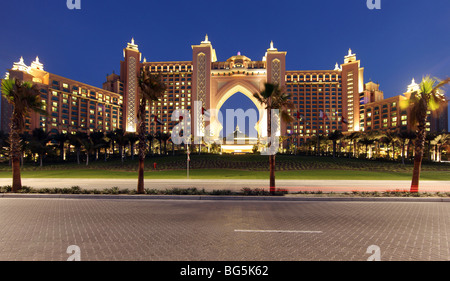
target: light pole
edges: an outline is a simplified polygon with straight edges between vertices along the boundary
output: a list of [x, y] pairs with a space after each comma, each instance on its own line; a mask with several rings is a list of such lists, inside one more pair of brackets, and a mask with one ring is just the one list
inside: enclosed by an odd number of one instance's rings
[[187, 144], [187, 179], [189, 179], [189, 169], [190, 155], [189, 148], [189, 144]]

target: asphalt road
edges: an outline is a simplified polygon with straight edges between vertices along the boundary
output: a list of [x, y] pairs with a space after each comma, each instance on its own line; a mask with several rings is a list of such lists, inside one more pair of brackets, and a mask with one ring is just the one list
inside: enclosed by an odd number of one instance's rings
[[450, 260], [450, 203], [440, 202], [284, 202], [248, 201], [129, 200], [95, 199], [22, 199], [0, 198], [0, 260], [64, 261], [68, 259], [119, 261], [328, 261], [364, 261], [374, 257], [383, 260], [427, 261]]
[[[355, 180], [276, 180], [276, 184], [277, 188], [285, 188], [292, 192], [299, 191], [347, 192], [356, 191], [378, 191], [382, 192], [388, 190], [410, 190], [411, 181]], [[240, 190], [245, 187], [252, 188], [268, 188], [269, 180], [241, 180], [205, 179], [201, 180], [189, 179], [153, 179], [151, 180], [145, 180], [145, 188], [155, 189], [180, 188], [187, 188], [194, 187], [211, 191], [219, 189]], [[123, 179], [60, 179], [56, 178], [48, 179], [40, 179], [22, 178], [22, 184], [36, 188], [58, 188], [78, 186], [84, 189], [100, 189], [115, 187], [133, 189], [137, 188], [137, 180]], [[420, 191], [427, 192], [450, 192], [450, 181], [420, 181]], [[0, 178], [0, 186], [11, 185], [11, 179], [7, 178]]]

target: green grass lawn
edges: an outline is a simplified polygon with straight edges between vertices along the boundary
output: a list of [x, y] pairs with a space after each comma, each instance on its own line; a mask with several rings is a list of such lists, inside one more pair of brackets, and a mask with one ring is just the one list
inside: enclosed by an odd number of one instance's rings
[[[281, 155], [277, 155], [276, 160], [277, 166], [276, 179], [305, 179], [312, 180], [316, 179], [335, 180], [410, 180], [412, 176], [412, 163], [404, 165], [397, 162], [376, 161], [342, 158]], [[267, 156], [249, 155], [238, 156], [222, 155], [191, 155], [190, 179], [269, 179]], [[26, 164], [22, 170], [22, 177], [27, 178], [78, 178], [133, 179], [137, 177], [137, 160], [132, 161], [128, 159], [123, 163], [117, 160], [103, 161], [92, 161], [88, 167], [82, 164], [78, 165], [74, 163], [51, 165], [47, 163], [42, 169], [33, 164]], [[146, 167], [145, 178], [150, 179], [186, 179], [186, 155], [179, 156], [151, 157], [146, 160]], [[442, 163], [424, 163], [422, 167], [421, 180], [429, 180], [450, 181], [450, 165]], [[11, 178], [11, 168], [5, 163], [0, 166], [0, 178]], [[154, 161], [158, 166], [157, 171], [153, 170]]]
[[[369, 171], [328, 170], [301, 170], [299, 171], [276, 171], [276, 179], [297, 180], [295, 179], [316, 180], [320, 179], [323, 180], [411, 180], [411, 173], [407, 172]], [[117, 171], [94, 169], [70, 169], [66, 170], [22, 171], [22, 178], [88, 178], [111, 179], [133, 179], [137, 177], [137, 172]], [[190, 170], [190, 179], [268, 179], [270, 175], [266, 171], [252, 171], [225, 169], [205, 169], [201, 170]], [[170, 170], [168, 171], [146, 171], [145, 178], [150, 179], [186, 179], [187, 175], [185, 170]], [[421, 180], [429, 180], [450, 181], [450, 176], [448, 172], [442, 171], [423, 171], [421, 175]], [[1, 171], [0, 178], [11, 178], [11, 172]]]

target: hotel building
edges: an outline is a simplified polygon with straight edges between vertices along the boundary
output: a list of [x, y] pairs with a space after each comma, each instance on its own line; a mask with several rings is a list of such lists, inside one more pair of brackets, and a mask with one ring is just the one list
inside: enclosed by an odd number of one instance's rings
[[[251, 100], [259, 112], [260, 120], [255, 124], [259, 137], [263, 137], [267, 134], [264, 108], [252, 95], [262, 90], [266, 82], [279, 84], [290, 95], [294, 108], [289, 110], [295, 121], [289, 124], [281, 124], [281, 135], [292, 135], [298, 144], [318, 134], [325, 135], [336, 130], [346, 132], [376, 130], [393, 130], [410, 128], [408, 121], [408, 112], [400, 109], [400, 102], [408, 97], [408, 94], [417, 88], [417, 84], [410, 85], [407, 92], [403, 95], [385, 99], [377, 84], [371, 82], [364, 84], [364, 69], [354, 53], [350, 49], [342, 64], [336, 64], [333, 70], [286, 70], [286, 52], [277, 50], [272, 42], [261, 60], [253, 60], [239, 53], [224, 61], [218, 61], [216, 52], [207, 36], [199, 45], [192, 45], [192, 61], [180, 61], [152, 62], [145, 59], [133, 39], [123, 50], [123, 59], [120, 63], [120, 74], [112, 74], [107, 76], [102, 89], [47, 72], [38, 58], [28, 67], [21, 58], [7, 73], [7, 77], [31, 81], [39, 86], [44, 107], [48, 113], [48, 117], [34, 113], [26, 119], [26, 130], [30, 131], [36, 128], [42, 128], [53, 133], [60, 132], [72, 133], [79, 131], [89, 133], [97, 130], [105, 132], [120, 129], [129, 132], [135, 132], [139, 99], [138, 75], [143, 68], [155, 73], [161, 73], [167, 89], [160, 101], [147, 104], [147, 132], [170, 132], [177, 122], [171, 121], [172, 112], [177, 109], [194, 110], [194, 101], [201, 101], [204, 109], [215, 109], [219, 111], [228, 98], [237, 93], [241, 93]], [[219, 139], [222, 127], [214, 113], [209, 121], [202, 117], [192, 120], [192, 132], [198, 136], [208, 135], [214, 139]], [[447, 118], [448, 110], [445, 106], [436, 118], [430, 115], [429, 130], [433, 131], [448, 130]], [[8, 131], [11, 107], [2, 97], [1, 116], [1, 130]], [[154, 123], [155, 115], [163, 124]]]

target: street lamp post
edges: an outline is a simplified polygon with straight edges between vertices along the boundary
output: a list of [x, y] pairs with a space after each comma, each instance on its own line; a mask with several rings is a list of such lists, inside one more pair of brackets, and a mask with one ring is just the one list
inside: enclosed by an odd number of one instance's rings
[[189, 179], [189, 169], [190, 155], [189, 148], [189, 144], [187, 144], [187, 179]]

